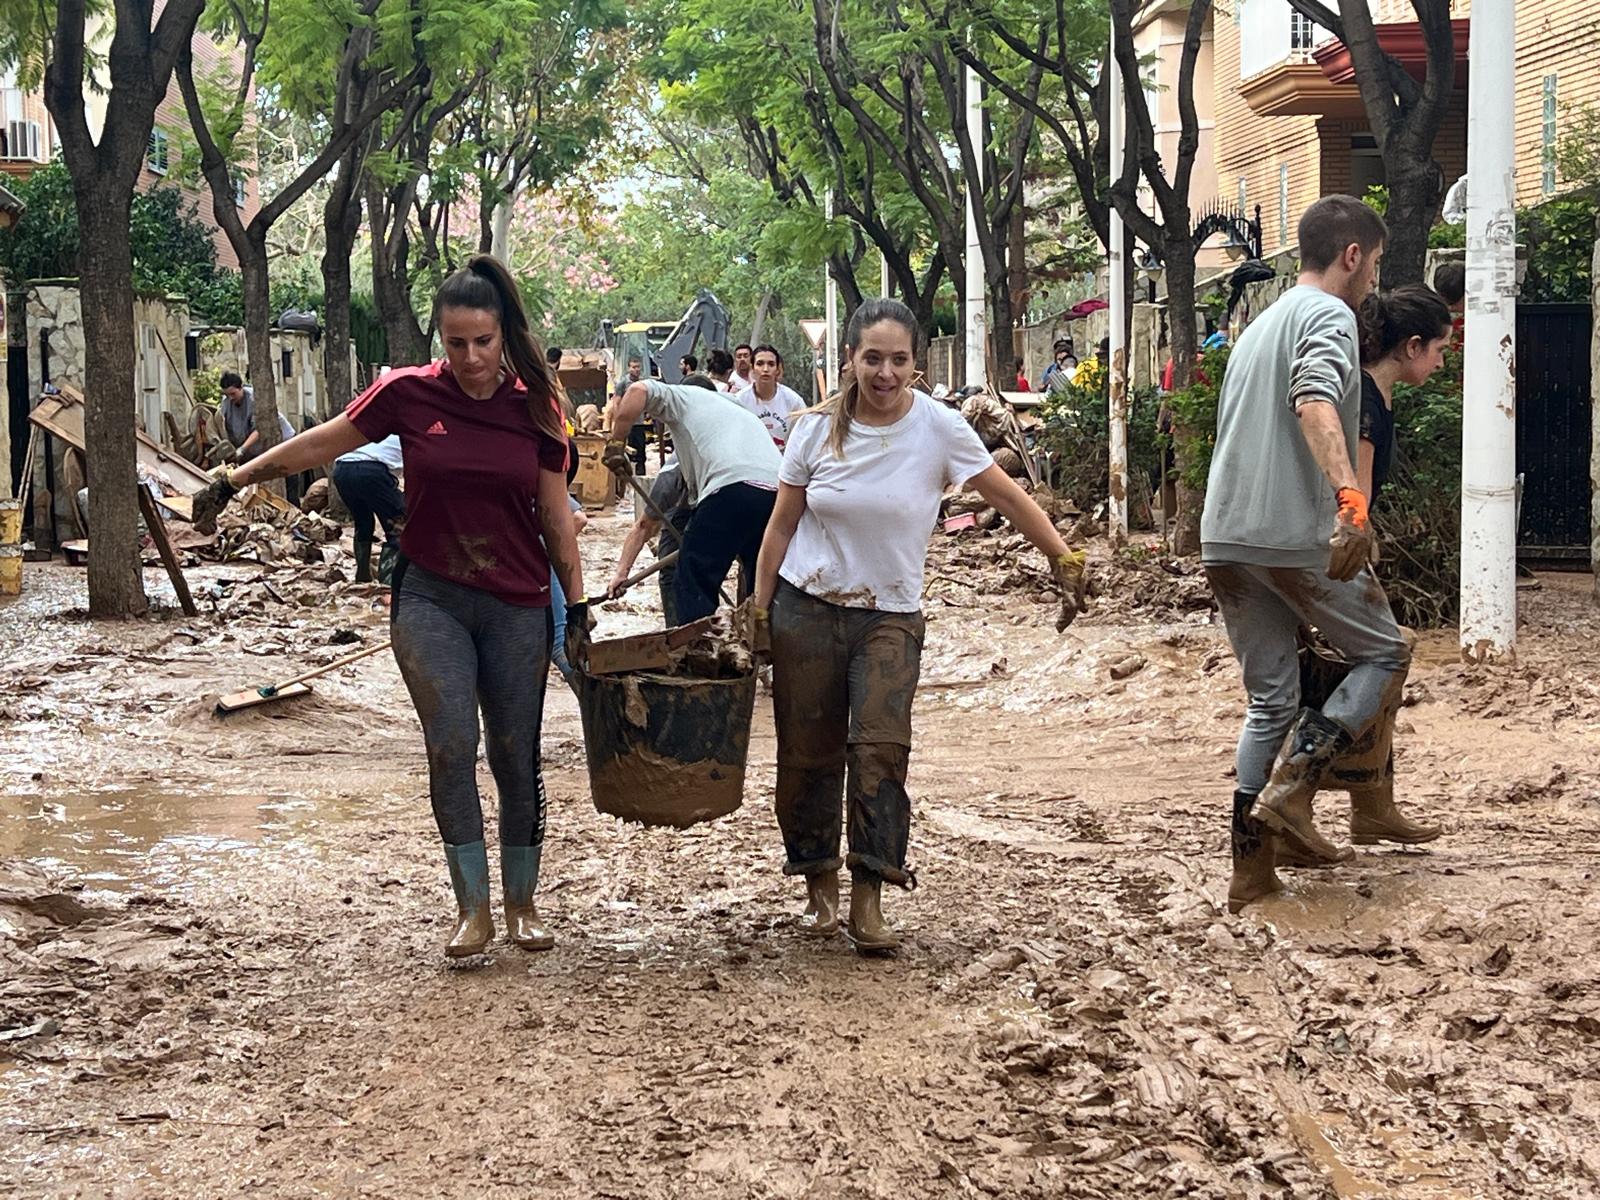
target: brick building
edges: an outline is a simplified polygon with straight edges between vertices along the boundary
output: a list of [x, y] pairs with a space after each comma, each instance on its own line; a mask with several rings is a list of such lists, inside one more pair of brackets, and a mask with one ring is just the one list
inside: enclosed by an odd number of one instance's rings
[[[1299, 213], [1317, 197], [1340, 191], [1358, 195], [1384, 179], [1383, 165], [1364, 112], [1345, 47], [1293, 11], [1286, 0], [1217, 0], [1196, 71], [1196, 106], [1200, 121], [1201, 147], [1191, 187], [1191, 208], [1198, 213], [1215, 204], [1261, 212], [1264, 250], [1268, 255], [1293, 243]], [[1530, 205], [1565, 191], [1553, 154], [1574, 109], [1600, 104], [1600, 11], [1591, 0], [1520, 0], [1517, 6], [1515, 127], [1518, 204]], [[1165, 0], [1148, 6], [1139, 20], [1138, 47], [1151, 68], [1146, 90], [1166, 156], [1174, 153], [1179, 130], [1176, 84], [1188, 4], [1182, 0]], [[1470, 28], [1470, 0], [1458, 0], [1451, 6], [1457, 33], [1456, 90], [1434, 148], [1447, 185], [1466, 170], [1467, 69]], [[1370, 0], [1383, 46], [1420, 75], [1424, 60], [1422, 38], [1409, 0]]]
[[[141, 192], [169, 180], [178, 186], [187, 200], [194, 203], [197, 217], [212, 229], [219, 265], [237, 271], [239, 261], [226, 235], [216, 223], [209, 188], [199, 179], [192, 185], [172, 178], [186, 147], [193, 143], [181, 91], [174, 77], [155, 115], [155, 124], [136, 186]], [[59, 142], [40, 87], [27, 92], [18, 86], [14, 69], [0, 74], [0, 176], [22, 179], [59, 156]], [[192, 46], [197, 80], [232, 76], [236, 81], [244, 59], [236, 46], [221, 46], [203, 33], [195, 33]], [[255, 166], [250, 162], [237, 175], [234, 199], [246, 224], [260, 207]], [[90, 127], [97, 136], [105, 118], [105, 96], [89, 90], [86, 97]]]

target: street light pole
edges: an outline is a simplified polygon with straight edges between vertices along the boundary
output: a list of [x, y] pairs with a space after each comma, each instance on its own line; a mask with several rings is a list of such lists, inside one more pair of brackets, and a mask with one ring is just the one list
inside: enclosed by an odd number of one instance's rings
[[1515, 657], [1516, 466], [1514, 140], [1514, 0], [1479, 0], [1473, 7], [1469, 56], [1468, 169], [1461, 536], [1460, 639], [1462, 657], [1470, 662]]
[[[839, 366], [838, 292], [837, 284], [826, 261], [823, 266], [825, 281], [825, 335], [824, 358], [824, 383], [827, 394], [831, 395], [839, 389]], [[833, 216], [833, 193], [830, 188], [825, 195], [825, 211], [829, 221]]]
[[[1127, 288], [1127, 268], [1123, 220], [1114, 203], [1109, 214], [1109, 349], [1110, 353], [1109, 422], [1109, 534], [1115, 544], [1126, 543], [1129, 526], [1127, 487], [1127, 372], [1126, 368]], [[1116, 24], [1114, 16], [1111, 25], [1108, 86], [1110, 179], [1119, 180], [1123, 170], [1125, 131], [1125, 108], [1121, 70], [1116, 57]]]
[[965, 112], [969, 142], [973, 151], [976, 174], [966, 180], [965, 308], [965, 385], [983, 387], [987, 383], [985, 297], [984, 268], [978, 233], [978, 222], [982, 217], [983, 194], [982, 175], [984, 142], [981, 85], [976, 71], [970, 66], [965, 69]]

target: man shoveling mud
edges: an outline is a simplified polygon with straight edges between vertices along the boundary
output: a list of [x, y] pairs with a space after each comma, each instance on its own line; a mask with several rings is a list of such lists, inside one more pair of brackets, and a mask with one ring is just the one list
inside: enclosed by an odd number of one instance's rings
[[[1315, 202], [1298, 226], [1303, 268], [1297, 285], [1249, 326], [1231, 355], [1219, 402], [1216, 439], [1202, 524], [1202, 557], [1250, 696], [1238, 749], [1232, 830], [1231, 911], [1283, 888], [1275, 873], [1277, 837], [1301, 861], [1338, 863], [1354, 855], [1324, 839], [1313, 824], [1312, 799], [1335, 759], [1370, 727], [1408, 671], [1410, 651], [1369, 562], [1373, 545], [1366, 495], [1360, 490], [1356, 470], [1361, 394], [1357, 308], [1373, 289], [1387, 231], [1380, 216], [1352, 196], [1329, 196]], [[1316, 627], [1352, 666], [1320, 711], [1301, 707], [1296, 630], [1302, 623]]]

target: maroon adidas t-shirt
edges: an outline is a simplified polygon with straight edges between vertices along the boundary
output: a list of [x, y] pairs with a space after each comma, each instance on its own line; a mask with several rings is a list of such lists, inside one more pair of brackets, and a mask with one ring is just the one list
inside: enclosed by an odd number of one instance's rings
[[528, 393], [517, 380], [506, 381], [489, 399], [475, 399], [462, 391], [443, 359], [424, 366], [392, 369], [348, 405], [344, 414], [372, 442], [398, 433], [404, 460], [406, 520], [400, 547], [407, 559], [438, 575], [487, 592], [510, 604], [544, 608], [550, 604], [549, 561], [542, 540], [536, 505], [539, 470], [564, 473], [567, 447], [537, 430], [528, 409]]

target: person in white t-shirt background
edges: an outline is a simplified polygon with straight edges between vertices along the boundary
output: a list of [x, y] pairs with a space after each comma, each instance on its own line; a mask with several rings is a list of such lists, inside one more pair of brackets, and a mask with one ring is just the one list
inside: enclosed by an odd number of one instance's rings
[[781, 382], [783, 367], [781, 355], [775, 347], [765, 344], [755, 348], [753, 359], [753, 386], [736, 393], [735, 399], [762, 420], [775, 444], [781, 449], [786, 445], [793, 416], [806, 408], [806, 401], [796, 392]]
[[[1083, 607], [1085, 555], [1069, 549], [1046, 515], [1000, 468], [960, 415], [910, 387], [920, 330], [911, 311], [894, 299], [872, 299], [858, 307], [847, 328], [841, 392], [794, 420], [779, 478], [779, 492], [758, 559], [754, 600], [756, 625], [769, 625], [777, 738], [776, 812], [788, 854], [783, 873], [806, 876], [809, 901], [801, 924], [819, 933], [833, 933], [839, 926], [839, 869], [848, 863], [853, 878], [846, 935], [860, 952], [886, 952], [898, 946], [898, 937], [881, 915], [882, 882], [913, 888], [916, 876], [906, 868], [911, 803], [905, 789], [911, 740], [911, 712], [925, 631], [921, 600], [927, 545], [946, 488], [969, 485], [1048, 557], [1061, 594], [1060, 631]], [[841, 802], [848, 776], [848, 856], [840, 858]]]
[[754, 349], [749, 343], [740, 343], [734, 348], [733, 355], [734, 362], [730, 383], [731, 389], [735, 394], [753, 384], [753, 367]]

